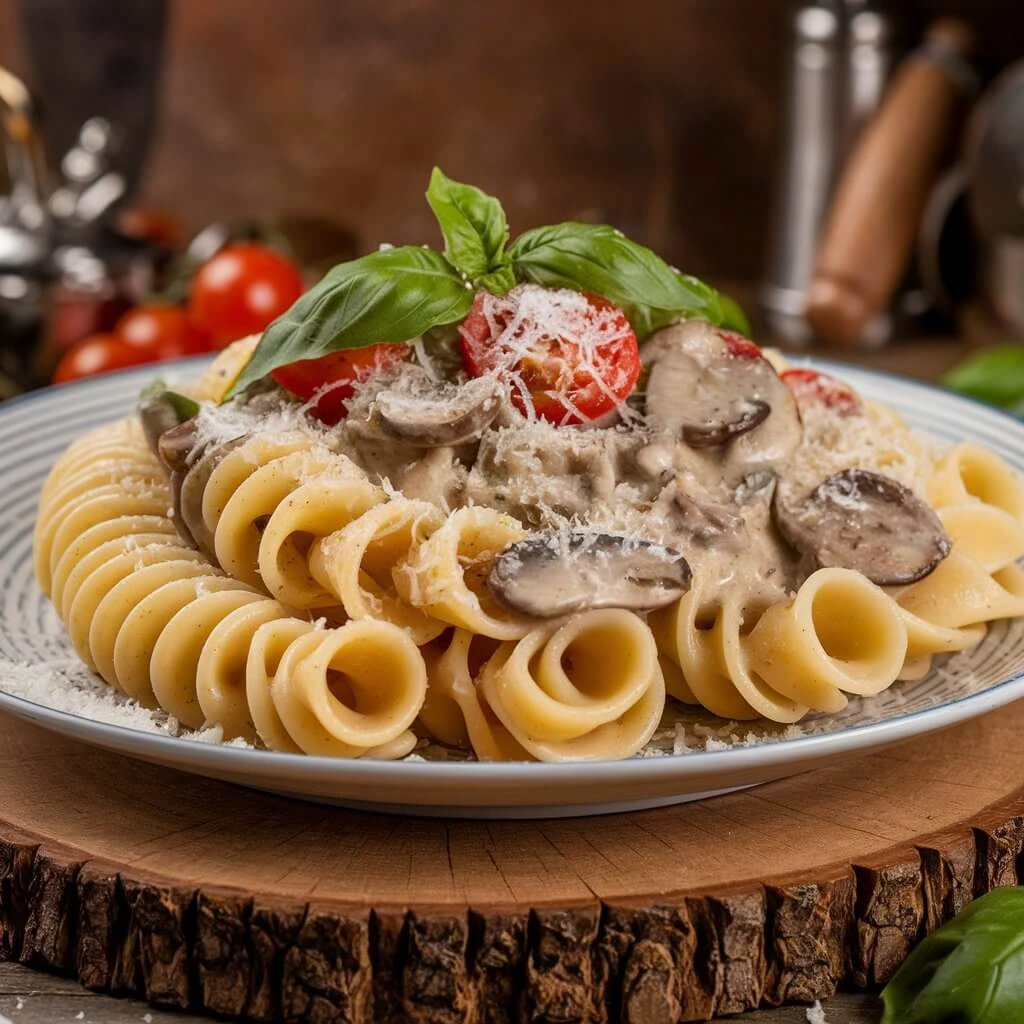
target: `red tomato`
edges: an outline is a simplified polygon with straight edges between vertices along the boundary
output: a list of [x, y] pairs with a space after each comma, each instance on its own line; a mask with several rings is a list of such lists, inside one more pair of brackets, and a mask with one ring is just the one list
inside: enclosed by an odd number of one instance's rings
[[170, 214], [160, 210], [135, 207], [121, 211], [117, 219], [117, 227], [123, 234], [172, 250], [178, 248], [182, 240], [182, 230], [180, 222]]
[[258, 243], [235, 243], [225, 247], [200, 268], [193, 281], [189, 304], [189, 317], [198, 328], [210, 337], [214, 347], [221, 348], [233, 341], [248, 335], [261, 332], [296, 301], [303, 292], [303, 282], [298, 268], [288, 259], [266, 246]]
[[473, 377], [496, 371], [512, 380], [511, 401], [525, 414], [531, 404], [537, 416], [558, 425], [577, 424], [598, 419], [631, 394], [641, 369], [637, 339], [624, 313], [608, 300], [594, 295], [523, 284], [501, 298], [479, 291], [461, 329], [463, 362]]
[[722, 329], [718, 329], [717, 333], [724, 341], [731, 356], [743, 358], [760, 358], [762, 354], [761, 350], [757, 344], [737, 332]]
[[824, 373], [806, 368], [785, 369], [780, 378], [787, 384], [801, 408], [817, 404], [833, 410], [843, 416], [857, 414], [862, 411], [862, 403], [855, 391], [843, 381]]
[[327, 424], [335, 424], [346, 416], [345, 402], [354, 394], [356, 381], [364, 380], [374, 372], [393, 366], [408, 355], [410, 349], [404, 344], [383, 343], [362, 348], [344, 350], [314, 359], [299, 361], [271, 371], [271, 375], [278, 384], [298, 397], [307, 400], [318, 398], [310, 411], [318, 419]]
[[200, 354], [210, 350], [210, 340], [191, 323], [184, 309], [168, 305], [152, 305], [139, 307], [130, 311], [118, 322], [115, 332], [117, 337], [142, 351], [152, 361], [179, 358]]
[[151, 362], [155, 359], [143, 350], [112, 334], [96, 334], [77, 343], [66, 352], [58, 364], [53, 377], [54, 384], [61, 384], [86, 377]]

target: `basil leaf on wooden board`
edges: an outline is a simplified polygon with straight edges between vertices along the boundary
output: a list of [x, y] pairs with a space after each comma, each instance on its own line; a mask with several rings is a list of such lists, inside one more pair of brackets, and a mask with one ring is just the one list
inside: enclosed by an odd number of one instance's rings
[[619, 231], [609, 226], [568, 222], [526, 231], [509, 246], [508, 252], [518, 279], [550, 287], [565, 287], [601, 295], [622, 308], [640, 340], [680, 318], [702, 318], [714, 324], [740, 330], [749, 329], [745, 319], [735, 304], [699, 280], [679, 273], [649, 249], [627, 238]]
[[252, 356], [224, 398], [230, 400], [273, 369], [298, 361], [316, 358], [332, 352], [384, 342], [408, 342], [430, 328], [459, 321], [467, 315], [475, 295], [471, 287], [440, 254], [426, 247], [408, 246], [381, 250], [337, 266], [266, 329]]
[[911, 953], [881, 994], [885, 1006], [882, 1024], [1006, 1024], [1024, 1019], [1024, 887], [998, 888], [967, 906], [957, 917], [923, 940]]
[[[451, 264], [477, 284], [492, 291], [512, 280], [511, 273], [496, 277], [488, 272], [499, 270], [507, 262], [504, 252], [509, 233], [506, 217], [500, 201], [473, 186], [453, 181], [435, 166], [432, 173], [426, 197], [439, 223], [445, 243], [444, 255]], [[492, 279], [488, 284], [482, 280], [486, 275]]]
[[1001, 407], [1019, 406], [1024, 399], [1024, 346], [1008, 345], [972, 356], [944, 376], [941, 381], [946, 386], [958, 392]]

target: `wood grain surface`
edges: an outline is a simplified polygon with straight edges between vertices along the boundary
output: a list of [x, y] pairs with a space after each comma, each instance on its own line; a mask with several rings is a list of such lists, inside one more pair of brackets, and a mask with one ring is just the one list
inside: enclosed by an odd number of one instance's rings
[[1024, 706], [1010, 707], [959, 728], [770, 785], [694, 804], [602, 818], [529, 822], [444, 821], [381, 816], [302, 803], [139, 764], [0, 718], [0, 958], [72, 975], [94, 989], [142, 996], [154, 1004], [262, 1021], [649, 1022], [699, 1019], [827, 997], [838, 987], [871, 989], [885, 982], [917, 939], [983, 891], [1018, 881], [1024, 833], [1024, 800], [1016, 740], [1024, 726]]
[[[132, 998], [111, 998], [87, 990], [73, 980], [33, 971], [16, 964], [0, 963], [0, 1017], [7, 1017], [14, 1024], [149, 1024], [207, 1024], [207, 1020], [188, 1013], [162, 1011]], [[879, 1002], [872, 996], [843, 994], [823, 1004], [829, 1024], [876, 1024], [880, 1017]], [[807, 1011], [801, 1007], [787, 1007], [774, 1010], [756, 1011], [738, 1017], [744, 1024], [807, 1024]]]

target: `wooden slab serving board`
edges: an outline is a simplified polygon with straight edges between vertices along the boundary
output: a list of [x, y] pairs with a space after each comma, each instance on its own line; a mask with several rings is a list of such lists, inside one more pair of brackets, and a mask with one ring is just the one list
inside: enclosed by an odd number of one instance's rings
[[1024, 701], [961, 727], [787, 780], [711, 800], [627, 815], [555, 821], [442, 821], [344, 811], [273, 796], [138, 763], [0, 717], [0, 957], [70, 974], [94, 989], [138, 994], [158, 1004], [262, 1021], [353, 1022], [663, 1024], [824, 997], [839, 987], [865, 988], [884, 983], [915, 941], [981, 892], [1019, 881], [1024, 840]]

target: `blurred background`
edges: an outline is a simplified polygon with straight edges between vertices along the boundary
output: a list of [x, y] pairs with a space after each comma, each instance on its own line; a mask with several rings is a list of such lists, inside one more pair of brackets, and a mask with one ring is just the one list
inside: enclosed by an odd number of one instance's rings
[[[1019, 0], [938, 0], [802, 3], [785, 0], [634, 0], [630, 3], [530, 0], [500, 7], [471, 0], [4, 0], [0, 5], [0, 63], [34, 90], [50, 174], [58, 174], [88, 118], [104, 117], [112, 126], [109, 167], [125, 169], [126, 191], [97, 216], [123, 229], [129, 208], [161, 214], [163, 227], [142, 226], [168, 248], [179, 247], [212, 222], [237, 227], [301, 214], [313, 264], [329, 250], [361, 252], [381, 242], [437, 242], [423, 192], [432, 165], [502, 197], [513, 231], [569, 218], [610, 221], [686, 270], [731, 288], [756, 316], [760, 331], [794, 345], [831, 341], [856, 351], [913, 335], [966, 335], [964, 308], [999, 306], [981, 280], [978, 225], [961, 223], [969, 182], [947, 182], [944, 204], [933, 202], [933, 240], [921, 242], [923, 213], [948, 170], [962, 166], [968, 120], [989, 85], [1024, 55], [1024, 13]], [[873, 245], [902, 253], [884, 281], [873, 281], [852, 326], [848, 308], [807, 327], [803, 306], [842, 177], [891, 84], [940, 16], [959, 20], [922, 61], [939, 81], [906, 99], [887, 136], [862, 162], [861, 191], [880, 193], [893, 174], [908, 221], [893, 238], [849, 239], [849, 223], [864, 223], [863, 196], [848, 185], [832, 245], [864, 260]], [[936, 264], [948, 225], [955, 255], [969, 253], [969, 267], [950, 267], [951, 279], [922, 289], [922, 246], [933, 245]], [[1007, 335], [1024, 334], [1013, 309], [993, 318]], [[113, 265], [95, 233], [72, 237]], [[310, 217], [329, 222], [333, 235], [310, 240]], [[850, 19], [866, 14], [857, 38]], [[841, 278], [849, 268], [817, 269]], [[33, 373], [53, 370], [50, 356]], [[1024, 295], [1024, 270], [1014, 286]]]

